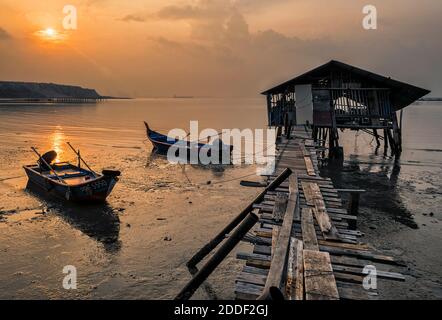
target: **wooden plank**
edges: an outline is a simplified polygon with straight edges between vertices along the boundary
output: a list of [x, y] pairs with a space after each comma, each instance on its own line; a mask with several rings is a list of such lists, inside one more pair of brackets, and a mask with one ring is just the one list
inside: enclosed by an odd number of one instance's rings
[[244, 300], [254, 300], [258, 298], [261, 295], [263, 287], [258, 285], [257, 285], [241, 282], [240, 281], [236, 283], [234, 292], [235, 292], [237, 299]]
[[296, 261], [297, 259], [296, 276], [296, 281], [295, 294], [294, 299], [297, 300], [304, 300], [304, 263], [303, 252], [304, 248], [303, 243], [302, 241], [298, 241], [297, 246], [297, 256]]
[[267, 229], [259, 228], [254, 231], [256, 235], [260, 237], [267, 238], [271, 239], [272, 237], [272, 229]]
[[290, 247], [288, 263], [287, 268], [287, 276], [286, 293], [289, 300], [304, 300], [304, 283], [303, 260], [303, 242], [293, 237], [292, 236]]
[[330, 260], [329, 254], [325, 252], [314, 251], [310, 250], [303, 250], [304, 272], [305, 290], [306, 300], [335, 300], [339, 299], [339, 295]]
[[364, 276], [351, 274], [340, 272], [334, 271], [335, 280], [345, 282], [358, 284], [362, 284], [363, 282]]
[[240, 281], [241, 282], [258, 285], [262, 286], [266, 285], [265, 284], [267, 276], [263, 275], [254, 274], [250, 273], [242, 272], [237, 276], [236, 281], [236, 282]]
[[344, 255], [351, 256], [372, 261], [386, 264], [390, 264], [395, 265], [404, 266], [403, 262], [398, 261], [393, 258], [389, 256], [374, 254], [369, 252], [356, 250], [345, 249], [332, 247], [320, 246], [320, 250], [328, 252], [333, 255]]
[[245, 260], [250, 260], [250, 259], [266, 261], [271, 261], [271, 257], [269, 255], [265, 255], [252, 253], [238, 252], [236, 256], [238, 258], [236, 259]]
[[323, 233], [328, 233], [330, 230], [332, 225], [329, 217], [327, 213], [326, 212], [325, 204], [322, 197], [321, 192], [317, 184], [313, 183], [309, 183], [308, 185], [310, 189], [313, 196], [313, 200], [315, 208], [314, 213], [317, 221]]
[[280, 226], [274, 226], [272, 233], [272, 243], [271, 252], [272, 258], [276, 248], [278, 239], [280, 230]]
[[[318, 185], [314, 183], [310, 183], [308, 187], [311, 188], [311, 192], [313, 193], [314, 201], [315, 208], [314, 208], [313, 212], [320, 228], [324, 235], [325, 239], [340, 240], [339, 234], [335, 226], [331, 222], [330, 218], [327, 212], [323, 198], [320, 189]], [[336, 221], [335, 225], [340, 225]]]
[[313, 216], [312, 213], [312, 209], [308, 208], [304, 208], [303, 210], [302, 208], [301, 219], [301, 226], [303, 241], [304, 248], [308, 250], [312, 250], [319, 251], [318, 241], [316, 236], [316, 232], [314, 226]]
[[264, 291], [267, 291], [271, 287], [281, 288], [282, 280], [287, 257], [292, 231], [294, 213], [297, 209], [298, 191], [296, 172], [292, 174], [289, 178], [290, 189], [290, 193], [284, 220], [280, 230], [276, 248], [274, 252], [267, 280]]
[[362, 290], [359, 285], [355, 286], [353, 288], [345, 286], [340, 286], [338, 283], [338, 289], [339, 295], [341, 300], [371, 300], [372, 298], [371, 297], [373, 296], [368, 295], [366, 291]]
[[273, 219], [276, 221], [282, 221], [284, 217], [285, 211], [287, 206], [288, 196], [286, 193], [277, 193], [275, 200], [273, 212]]
[[314, 195], [310, 185], [312, 184], [310, 182], [302, 181], [301, 183], [303, 191], [304, 191], [305, 199], [308, 206], [314, 206]]
[[309, 176], [316, 176], [316, 175], [312, 161], [310, 157], [311, 156], [304, 156], [304, 160], [306, 168], [307, 168], [307, 172]]
[[[344, 273], [355, 275], [366, 276], [367, 274], [363, 272], [363, 268], [343, 266], [337, 265], [333, 265], [333, 269], [335, 272], [339, 272]], [[392, 272], [388, 272], [380, 270], [376, 270], [376, 275], [378, 278], [391, 280], [398, 281], [405, 281], [405, 277], [401, 274]]]
[[268, 274], [268, 270], [259, 268], [255, 268], [250, 266], [244, 266], [242, 270], [244, 272], [256, 274], [267, 276]]
[[318, 240], [318, 243], [322, 246], [330, 247], [334, 247], [346, 249], [359, 250], [368, 251], [371, 249], [365, 244], [351, 244], [336, 242], [324, 240]]
[[254, 248], [253, 253], [264, 255], [271, 255], [271, 248], [270, 246], [262, 245], [255, 245]]

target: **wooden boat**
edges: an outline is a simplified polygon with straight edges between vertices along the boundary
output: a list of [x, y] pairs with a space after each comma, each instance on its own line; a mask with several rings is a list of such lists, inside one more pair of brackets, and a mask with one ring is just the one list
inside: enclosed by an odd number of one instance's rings
[[[207, 155], [210, 157], [211, 151], [215, 149], [213, 144], [193, 143], [189, 141], [180, 140], [175, 138], [169, 137], [166, 135], [159, 133], [155, 131], [151, 130], [147, 122], [144, 122], [146, 129], [147, 137], [153, 145], [157, 152], [163, 154], [167, 154], [171, 146], [177, 146], [177, 154], [179, 151], [179, 149], [184, 149], [188, 158], [192, 149], [197, 149], [198, 155], [201, 149], [207, 149]], [[217, 149], [219, 153], [226, 151], [231, 155], [234, 146], [222, 144], [221, 140], [219, 140], [221, 145]]]
[[[51, 151], [41, 156], [35, 148], [31, 148], [39, 157], [37, 164], [29, 165], [23, 167], [31, 183], [43, 189], [46, 193], [74, 202], [104, 202], [111, 192], [119, 179], [120, 172], [112, 170], [103, 170], [102, 174], [98, 174], [91, 169], [81, 157], [79, 150], [78, 152], [68, 143], [78, 157], [78, 165], [74, 165], [68, 162], [63, 162], [51, 164], [56, 159], [57, 155], [55, 151]], [[82, 161], [88, 169], [80, 167]]]

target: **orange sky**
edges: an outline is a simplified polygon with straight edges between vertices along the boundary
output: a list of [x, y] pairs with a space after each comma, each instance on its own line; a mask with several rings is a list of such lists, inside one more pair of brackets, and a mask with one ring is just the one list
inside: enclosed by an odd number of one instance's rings
[[[442, 6], [439, 0], [419, 0], [419, 7], [414, 0], [372, 0], [368, 2], [377, 6], [379, 15], [378, 30], [367, 31], [362, 28], [362, 8], [367, 1], [351, 0], [180, 0], [173, 1], [153, 0], [77, 0], [67, 2], [56, 0], [2, 0], [0, 4], [0, 80], [34, 81], [73, 84], [96, 88], [101, 94], [143, 97], [181, 95], [220, 96], [252, 96], [269, 86], [331, 59], [341, 60], [433, 90], [435, 95], [442, 95], [442, 76], [440, 31], [442, 27]], [[62, 9], [65, 4], [75, 5], [78, 10], [78, 30], [63, 31], [62, 24], [63, 16]], [[63, 36], [56, 40], [43, 38], [37, 31], [53, 28]]]

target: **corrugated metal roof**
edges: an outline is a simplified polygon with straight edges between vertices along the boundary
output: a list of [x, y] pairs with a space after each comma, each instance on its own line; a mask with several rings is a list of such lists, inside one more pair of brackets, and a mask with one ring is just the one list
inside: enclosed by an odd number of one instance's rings
[[391, 89], [391, 95], [394, 106], [396, 110], [404, 108], [417, 100], [430, 93], [430, 91], [377, 74], [332, 59], [331, 61], [301, 75], [267, 90], [261, 93], [265, 95], [281, 93], [285, 92], [288, 87], [292, 87], [296, 85], [312, 83], [321, 78], [330, 75], [330, 72], [335, 71], [347, 71], [359, 77], [367, 80], [380, 87]]

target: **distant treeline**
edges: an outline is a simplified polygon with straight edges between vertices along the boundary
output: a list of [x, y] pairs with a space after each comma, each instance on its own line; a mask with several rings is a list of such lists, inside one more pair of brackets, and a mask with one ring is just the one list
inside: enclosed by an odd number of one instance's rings
[[39, 99], [62, 98], [89, 99], [99, 99], [104, 98], [93, 89], [83, 88], [78, 86], [62, 85], [50, 83], [17, 82], [4, 81], [0, 81], [0, 99]]

